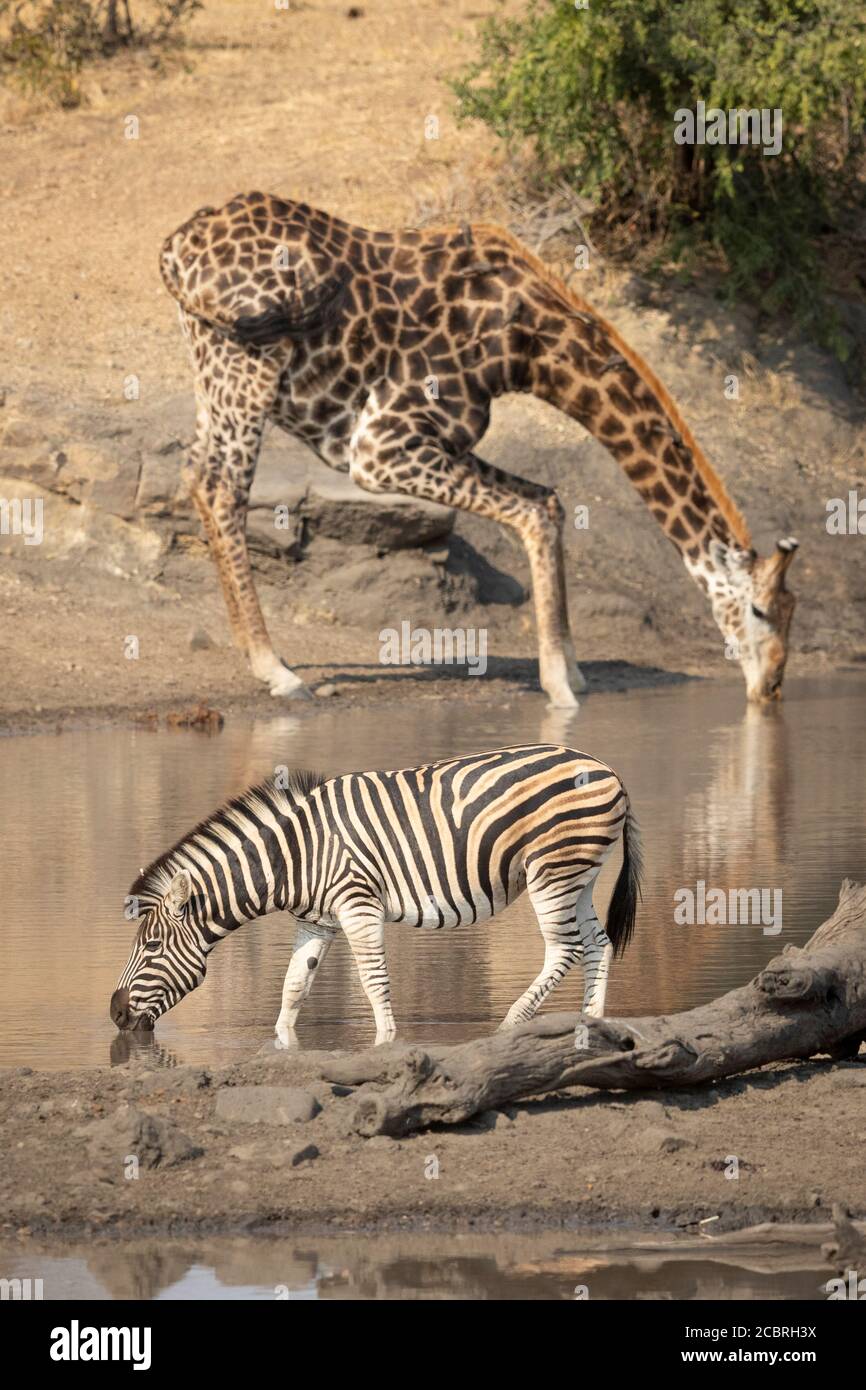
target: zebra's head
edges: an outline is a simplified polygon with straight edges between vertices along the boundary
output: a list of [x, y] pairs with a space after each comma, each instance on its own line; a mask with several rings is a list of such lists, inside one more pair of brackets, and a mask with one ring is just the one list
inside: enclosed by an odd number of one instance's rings
[[138, 902], [139, 930], [128, 960], [110, 1001], [110, 1017], [120, 1030], [152, 1030], [157, 1019], [203, 982], [206, 972], [208, 943], [188, 912], [193, 886], [189, 872], [182, 867], [168, 879], [162, 892], [154, 891], [142, 895]]

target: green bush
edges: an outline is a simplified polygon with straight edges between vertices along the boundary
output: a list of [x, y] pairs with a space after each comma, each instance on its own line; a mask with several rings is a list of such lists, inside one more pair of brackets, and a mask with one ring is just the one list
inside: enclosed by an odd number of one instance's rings
[[[790, 311], [844, 355], [845, 343], [825, 302], [817, 241], [863, 194], [862, 174], [866, 107], [866, 25], [861, 0], [588, 0], [585, 9], [568, 0], [533, 0], [523, 18], [490, 20], [483, 26], [480, 59], [452, 83], [462, 118], [480, 118], [512, 147], [529, 141], [539, 183], [565, 178], [597, 205], [593, 226], [607, 228], [613, 245], [644, 248], [655, 243], [663, 256], [689, 267], [698, 251], [725, 266], [727, 293], [748, 297], [769, 312]], [[783, 132], [780, 153], [765, 157], [757, 144], [679, 144], [674, 141], [675, 112], [696, 107], [699, 100], [709, 109], [781, 109]]]
[[129, 0], [0, 0], [0, 77], [13, 81], [29, 93], [46, 95], [53, 103], [67, 107], [79, 105], [81, 97], [76, 77], [85, 63], [111, 56], [122, 48], [142, 47], [151, 48], [177, 41], [179, 28], [201, 5], [201, 0], [146, 0], [143, 18], [136, 17], [141, 6], [134, 0], [134, 17]]

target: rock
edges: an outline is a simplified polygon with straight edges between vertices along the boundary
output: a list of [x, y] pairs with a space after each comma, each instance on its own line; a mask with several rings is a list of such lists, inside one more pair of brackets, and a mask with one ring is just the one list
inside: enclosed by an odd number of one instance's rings
[[210, 1087], [212, 1078], [209, 1072], [202, 1068], [193, 1067], [187, 1072], [174, 1077], [178, 1089], [186, 1093], [195, 1094]]
[[302, 553], [304, 530], [300, 511], [292, 511], [287, 514], [277, 514], [272, 508], [258, 508], [249, 510], [247, 525], [247, 539], [251, 550], [285, 558], [298, 559]]
[[503, 1130], [512, 1128], [514, 1122], [512, 1118], [503, 1111], [491, 1109], [478, 1113], [470, 1123], [472, 1127], [486, 1131]]
[[694, 1142], [682, 1136], [669, 1129], [664, 1129], [656, 1125], [651, 1125], [645, 1128], [641, 1128], [635, 1135], [634, 1142], [636, 1148], [646, 1153], [673, 1153], [689, 1148], [695, 1148]]
[[196, 628], [191, 636], [189, 644], [191, 650], [207, 650], [212, 649], [215, 645], [208, 632], [202, 628]]
[[[451, 508], [400, 494], [378, 494], [364, 491], [343, 472], [331, 469], [297, 441], [284, 437], [271, 438], [258, 466], [250, 497], [248, 532], [251, 544], [275, 554], [298, 553], [316, 535], [355, 545], [369, 544], [385, 550], [417, 547], [450, 534], [455, 516]], [[284, 528], [275, 525], [276, 508], [286, 509], [280, 515], [290, 523]]]
[[228, 1151], [228, 1156], [236, 1159], [241, 1162], [248, 1163], [257, 1161], [261, 1156], [262, 1151], [260, 1146], [256, 1144], [246, 1144], [232, 1147]]
[[367, 493], [343, 475], [335, 474], [332, 480], [313, 480], [304, 505], [304, 512], [309, 531], [351, 544], [370, 544], [386, 550], [420, 547], [449, 533], [453, 527], [454, 512], [449, 508], [399, 494]]
[[139, 480], [139, 466], [135, 465], [119, 471], [113, 479], [95, 481], [87, 490], [86, 495], [89, 502], [105, 511], [128, 520], [132, 518], [135, 512]]
[[320, 1104], [312, 1093], [299, 1088], [278, 1086], [261, 1085], [228, 1087], [222, 1089], [217, 1093], [216, 1113], [222, 1119], [237, 1123], [261, 1123], [275, 1125], [282, 1125], [309, 1122], [322, 1110]]
[[332, 683], [326, 683], [314, 689], [314, 694], [320, 698], [328, 698], [338, 695], [338, 687]]
[[0, 495], [13, 510], [13, 518], [27, 517], [27, 531], [16, 522], [0, 535], [0, 554], [16, 554], [38, 549], [39, 559], [85, 559], [88, 566], [122, 577], [151, 577], [159, 570], [167, 539], [155, 531], [139, 525], [132, 525], [87, 503], [75, 504], [53, 492], [46, 492], [18, 479], [0, 476]]
[[626, 1113], [630, 1122], [636, 1121], [640, 1126], [659, 1126], [663, 1128], [668, 1128], [668, 1117], [663, 1105], [659, 1101], [651, 1100], [643, 1100], [626, 1107]]
[[285, 437], [276, 449], [273, 443], [266, 445], [258, 464], [251, 489], [249, 506], [250, 512], [261, 510], [271, 513], [271, 523], [276, 508], [284, 507], [291, 513], [299, 512], [307, 491], [310, 468], [317, 466], [328, 473], [324, 465], [318, 464], [314, 455], [298, 442]]
[[305, 1162], [314, 1160], [320, 1156], [320, 1151], [315, 1145], [311, 1144], [294, 1152], [291, 1157], [291, 1166], [296, 1167]]
[[129, 1157], [136, 1157], [141, 1167], [149, 1169], [169, 1167], [202, 1155], [204, 1151], [169, 1120], [146, 1112], [131, 1104], [123, 1104], [112, 1115], [85, 1128], [91, 1158], [95, 1160], [122, 1163]]
[[139, 476], [135, 504], [137, 510], [159, 515], [168, 514], [177, 509], [181, 502], [185, 500], [185, 487], [178, 458], [170, 455], [148, 454], [143, 459]]

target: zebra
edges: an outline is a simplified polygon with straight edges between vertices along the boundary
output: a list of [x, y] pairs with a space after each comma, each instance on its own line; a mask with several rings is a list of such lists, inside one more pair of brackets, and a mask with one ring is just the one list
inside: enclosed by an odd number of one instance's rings
[[[578, 959], [584, 964], [584, 1013], [602, 1017], [612, 955], [623, 952], [633, 932], [641, 875], [640, 836], [625, 787], [615, 772], [592, 756], [553, 744], [523, 745], [450, 758], [403, 770], [354, 772], [327, 779], [312, 773], [280, 773], [227, 802], [142, 872], [129, 891], [141, 925], [109, 1007], [118, 1029], [152, 1029], [157, 1019], [203, 982], [210, 950], [243, 923], [281, 909], [295, 916], [297, 931], [275, 1029], [278, 1047], [295, 1046], [298, 1013], [339, 930], [346, 935], [375, 1021], [377, 1045], [396, 1037], [385, 951], [385, 924], [398, 923], [436, 929], [489, 919], [527, 891], [546, 946], [542, 970], [508, 1011], [501, 1029], [529, 1020]], [[621, 834], [624, 856], [603, 929], [591, 898], [597, 876]]]

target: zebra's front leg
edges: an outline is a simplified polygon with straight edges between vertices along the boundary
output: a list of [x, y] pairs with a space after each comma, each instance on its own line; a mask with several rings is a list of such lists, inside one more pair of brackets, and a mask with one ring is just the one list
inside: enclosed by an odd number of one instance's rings
[[613, 956], [613, 948], [609, 938], [594, 913], [590, 917], [578, 923], [584, 968], [584, 993], [583, 1012], [598, 1019], [604, 1016], [607, 983]]
[[368, 911], [356, 908], [348, 914], [340, 914], [340, 923], [347, 937], [357, 966], [362, 987], [373, 1010], [376, 1028], [375, 1045], [391, 1041], [396, 1035], [396, 1025], [390, 1002], [390, 984], [386, 960], [384, 934], [384, 915], [380, 905]]
[[281, 1009], [275, 1028], [278, 1046], [286, 1049], [297, 1045], [295, 1026], [302, 1003], [310, 993], [318, 969], [333, 942], [334, 934], [315, 933], [301, 924], [297, 932], [291, 961], [286, 974], [283, 987]]

